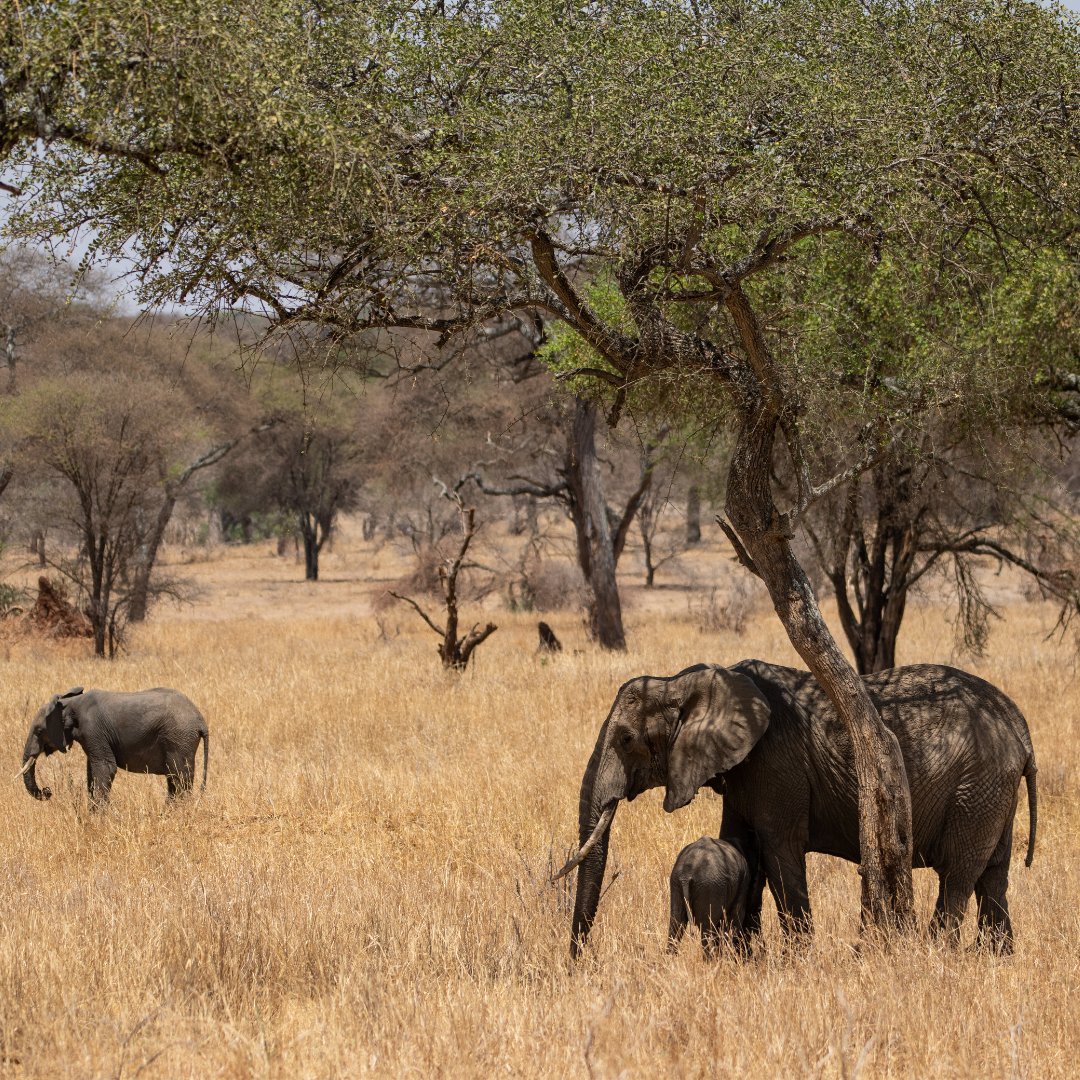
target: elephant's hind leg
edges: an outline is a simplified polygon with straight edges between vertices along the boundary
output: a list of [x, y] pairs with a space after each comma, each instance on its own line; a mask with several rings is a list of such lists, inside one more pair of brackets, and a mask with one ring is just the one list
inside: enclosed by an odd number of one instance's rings
[[811, 935], [813, 928], [812, 916], [806, 878], [805, 853], [789, 850], [763, 852], [762, 863], [768, 884], [777, 906], [782, 930], [786, 938], [795, 939]]
[[1001, 954], [1011, 954], [1013, 950], [1013, 933], [1007, 899], [1008, 878], [1011, 859], [1013, 823], [1011, 817], [987, 866], [975, 884], [975, 894], [977, 902], [978, 942]]
[[944, 939], [948, 944], [955, 946], [960, 943], [960, 928], [971, 896], [974, 889], [974, 882], [961, 875], [951, 874], [938, 870], [939, 889], [934, 911], [929, 926], [931, 936]]
[[194, 755], [171, 753], [166, 755], [167, 798], [171, 800], [179, 796], [186, 795], [192, 791], [194, 784]]
[[673, 878], [670, 888], [670, 913], [667, 950], [670, 954], [675, 952], [687, 926], [688, 918], [687, 906], [679, 884]]

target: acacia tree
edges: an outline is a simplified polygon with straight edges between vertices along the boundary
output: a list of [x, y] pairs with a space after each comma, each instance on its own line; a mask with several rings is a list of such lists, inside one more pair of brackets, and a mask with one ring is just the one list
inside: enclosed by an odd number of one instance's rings
[[961, 452], [942, 435], [940, 441], [929, 440], [918, 460], [898, 459], [894, 453], [883, 456], [867, 473], [854, 479], [808, 514], [806, 530], [813, 559], [836, 599], [840, 622], [860, 673], [867, 674], [895, 666], [897, 645], [909, 597], [930, 574], [949, 575], [954, 585], [958, 645], [979, 655], [986, 642], [995, 609], [981, 587], [975, 570], [981, 565], [1009, 565], [1021, 571], [1044, 597], [1052, 597], [1060, 603], [1059, 624], [1065, 628], [1080, 608], [1080, 593], [1075, 568], [1078, 540], [1069, 508], [1054, 498], [1052, 477], [1036, 463], [1014, 463], [1007, 449], [989, 459]]
[[139, 540], [138, 519], [154, 505], [162, 461], [189, 435], [175, 393], [121, 371], [95, 374], [80, 372], [37, 380], [17, 397], [5, 399], [2, 419], [5, 432], [14, 439], [20, 473], [40, 472], [56, 493], [51, 518], [77, 542], [74, 557], [60, 557], [56, 567], [80, 588], [93, 632], [95, 654], [113, 656], [120, 642], [131, 597], [129, 569]]
[[[868, 921], [905, 924], [912, 914], [910, 800], [899, 749], [827, 628], [791, 540], [809, 505], [877, 461], [910, 411], [879, 390], [885, 378], [920, 381], [923, 401], [985, 416], [996, 399], [1039, 393], [1046, 360], [1023, 349], [980, 349], [956, 331], [984, 317], [1049, 245], [1070, 260], [1076, 221], [1080, 49], [1072, 23], [1032, 0], [774, 0], [742, 6], [686, 0], [568, 6], [562, 0], [319, 4], [294, 0], [149, 6], [132, 0], [89, 0], [44, 9], [30, 22], [9, 15], [3, 50], [5, 99], [0, 147], [28, 179], [16, 230], [57, 232], [94, 219], [99, 251], [132, 250], [141, 264], [144, 301], [184, 298], [213, 308], [249, 300], [280, 325], [313, 321], [351, 333], [382, 325], [449, 333], [513, 310], [542, 310], [572, 327], [598, 358], [583, 372], [619, 398], [646, 391], [655, 410], [711, 407], [734, 431], [723, 523], [743, 562], [763, 579], [789, 638], [833, 703], [852, 740], [858, 782], [863, 912]], [[810, 312], [789, 302], [807, 268], [833, 257], [886, 269], [922, 342], [916, 351], [845, 356], [841, 370], [802, 345], [819, 330]], [[823, 395], [865, 420], [838, 473], [821, 476], [806, 430]], [[603, 269], [617, 282], [630, 325], [608, 321], [588, 303], [579, 275]], [[788, 458], [797, 486], [788, 507], [772, 481], [777, 456]], [[434, 279], [451, 297], [436, 313], [416, 301]], [[596, 899], [579, 882], [579, 916], [587, 927]]]
[[[261, 510], [278, 513], [288, 520], [303, 544], [306, 581], [319, 580], [319, 556], [336, 527], [340, 515], [354, 509], [363, 483], [362, 450], [353, 423], [325, 409], [313, 414], [301, 408], [278, 408], [272, 420], [263, 422], [251, 430], [256, 437], [249, 442], [246, 453], [225, 465], [216, 488], [216, 500], [222, 508], [239, 507], [246, 513]], [[211, 464], [239, 442], [240, 438], [212, 449], [194, 464]]]

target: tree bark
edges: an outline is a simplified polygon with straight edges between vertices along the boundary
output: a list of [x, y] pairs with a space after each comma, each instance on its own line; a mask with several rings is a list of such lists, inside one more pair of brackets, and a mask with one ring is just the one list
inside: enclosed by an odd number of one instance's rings
[[597, 409], [591, 402], [576, 398], [567, 456], [567, 480], [572, 496], [571, 507], [576, 536], [579, 563], [591, 594], [588, 616], [590, 634], [604, 649], [625, 651], [626, 643], [616, 576], [616, 558], [595, 444]]
[[726, 505], [728, 519], [744, 549], [742, 555], [764, 582], [789, 639], [832, 702], [851, 737], [859, 794], [859, 829], [863, 924], [886, 928], [909, 928], [913, 918], [911, 818], [910, 792], [899, 745], [893, 733], [884, 726], [862, 680], [846, 660], [824, 622], [811, 585], [790, 544], [790, 525], [774, 504], [771, 483], [774, 443], [781, 419], [783, 401], [767, 349], [745, 295], [736, 289], [728, 305], [762, 390], [745, 395], [740, 425], [729, 471]]
[[305, 561], [305, 579], [309, 581], [317, 581], [319, 572], [319, 554], [321, 546], [318, 537], [318, 526], [312, 522], [307, 514], [300, 514], [299, 519], [299, 526], [303, 541]]
[[701, 542], [700, 510], [701, 512], [700, 493], [698, 485], [691, 485], [688, 490], [687, 501], [686, 536], [686, 546], [693, 546]]

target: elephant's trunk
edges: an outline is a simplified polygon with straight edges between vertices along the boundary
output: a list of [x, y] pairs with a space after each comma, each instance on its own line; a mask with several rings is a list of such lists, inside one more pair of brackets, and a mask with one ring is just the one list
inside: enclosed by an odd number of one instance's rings
[[48, 799], [51, 795], [51, 790], [39, 787], [36, 780], [36, 761], [42, 750], [35, 737], [31, 735], [28, 739], [23, 756], [23, 765], [20, 773], [27, 791], [35, 799]]
[[606, 867], [611, 823], [619, 800], [625, 797], [627, 788], [625, 772], [621, 767], [603, 767], [610, 762], [614, 765], [617, 759], [605, 750], [607, 725], [602, 728], [582, 781], [579, 803], [579, 853], [568, 863], [568, 869], [579, 863], [570, 950], [572, 958], [577, 958], [583, 948], [597, 911]]

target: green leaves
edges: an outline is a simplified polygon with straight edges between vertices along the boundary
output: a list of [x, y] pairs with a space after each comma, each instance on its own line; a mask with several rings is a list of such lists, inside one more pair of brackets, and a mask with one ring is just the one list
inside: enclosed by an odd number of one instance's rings
[[[1074, 328], [1059, 311], [1076, 258], [1080, 47], [1075, 26], [1036, 2], [984, 0], [730, 4], [669, 1], [576, 5], [501, 0], [460, 4], [263, 0], [75, 0], [36, 8], [34, 20], [6, 16], [2, 65], [10, 163], [29, 179], [13, 231], [50, 234], [90, 224], [103, 254], [135, 252], [143, 302], [257, 309], [276, 323], [317, 322], [347, 334], [371, 326], [429, 325], [444, 333], [529, 306], [585, 329], [533, 255], [529, 238], [537, 227], [553, 239], [557, 268], [625, 347], [601, 361], [576, 338], [555, 329], [546, 359], [561, 370], [618, 368], [673, 401], [672, 372], [680, 371], [689, 401], [741, 346], [722, 305], [736, 282], [749, 291], [770, 346], [806, 412], [841, 391], [859, 408], [883, 406], [883, 377], [918, 386], [932, 400], [994, 401], [1060, 352]], [[626, 281], [637, 282], [631, 318]]]

